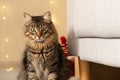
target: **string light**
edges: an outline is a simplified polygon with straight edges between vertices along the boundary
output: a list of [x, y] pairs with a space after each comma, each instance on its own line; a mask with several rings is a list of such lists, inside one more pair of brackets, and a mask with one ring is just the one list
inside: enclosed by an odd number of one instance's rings
[[7, 38], [4, 40], [7, 42], [9, 42], [9, 39]]
[[56, 16], [54, 12], [55, 12], [54, 8], [55, 10], [55, 5], [54, 0], [50, 0], [50, 4], [52, 15], [52, 22], [56, 24], [56, 20], [57, 22], [56, 17]]
[[4, 57], [8, 58], [10, 56], [7, 55]]
[[2, 0], [2, 3], [3, 15], [2, 19], [5, 20], [6, 20], [6, 0]]
[[53, 1], [50, 1], [50, 4], [53, 4]]
[[7, 20], [6, 19], [5, 15], [4, 17], [2, 17], [3, 20]]
[[6, 7], [7, 6], [3, 5], [2, 8], [5, 9]]
[[8, 68], [5, 70], [9, 72], [13, 70], [12, 66], [11, 68]]
[[52, 22], [55, 23], [56, 23], [56, 19], [54, 18], [52, 18]]

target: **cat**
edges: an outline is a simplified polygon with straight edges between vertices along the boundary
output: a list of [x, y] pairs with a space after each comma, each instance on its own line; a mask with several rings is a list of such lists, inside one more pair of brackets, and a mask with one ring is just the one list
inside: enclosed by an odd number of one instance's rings
[[24, 13], [24, 32], [26, 43], [26, 47], [25, 47], [23, 63], [24, 67], [20, 74], [18, 78], [18, 80], [69, 80], [72, 74], [72, 71], [69, 63], [64, 54], [64, 52], [61, 47], [58, 41], [58, 34], [51, 19], [51, 14], [49, 11], [44, 14], [40, 16], [31, 16], [30, 14], [26, 13]]
[[76, 77], [70, 77], [69, 80], [80, 80], [80, 78]]

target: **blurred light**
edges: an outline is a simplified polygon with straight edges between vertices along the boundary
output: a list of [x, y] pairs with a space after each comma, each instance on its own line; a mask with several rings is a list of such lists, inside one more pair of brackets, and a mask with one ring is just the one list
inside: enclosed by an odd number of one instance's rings
[[13, 70], [12, 66], [11, 68], [8, 68], [5, 70], [9, 72]]
[[3, 20], [7, 20], [6, 19], [5, 15], [3, 18], [2, 16]]
[[6, 7], [7, 6], [3, 5], [2, 8], [5, 9]]
[[53, 1], [50, 1], [50, 4], [53, 4]]
[[7, 42], [9, 42], [9, 39], [7, 38], [4, 40]]
[[10, 56], [7, 55], [4, 57], [8, 58]]
[[54, 17], [52, 20], [53, 23], [56, 23], [56, 19]]

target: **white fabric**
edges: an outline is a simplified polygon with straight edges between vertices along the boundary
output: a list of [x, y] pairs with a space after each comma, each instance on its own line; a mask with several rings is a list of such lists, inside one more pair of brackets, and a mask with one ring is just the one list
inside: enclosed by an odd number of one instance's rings
[[120, 0], [74, 0], [74, 18], [73, 22], [74, 20], [73, 26], [74, 24], [74, 31], [76, 36], [79, 37], [120, 37]]
[[116, 67], [120, 67], [120, 39], [105, 39], [89, 38], [82, 38], [77, 42], [79, 42], [78, 45], [79, 45], [78, 49], [79, 49], [77, 53], [80, 57], [82, 61], [83, 60], [94, 62], [103, 64]]

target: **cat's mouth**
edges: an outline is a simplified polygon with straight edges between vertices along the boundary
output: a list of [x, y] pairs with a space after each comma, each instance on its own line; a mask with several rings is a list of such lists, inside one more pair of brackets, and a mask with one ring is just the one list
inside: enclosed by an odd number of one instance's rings
[[35, 39], [36, 42], [42, 42], [46, 39]]

